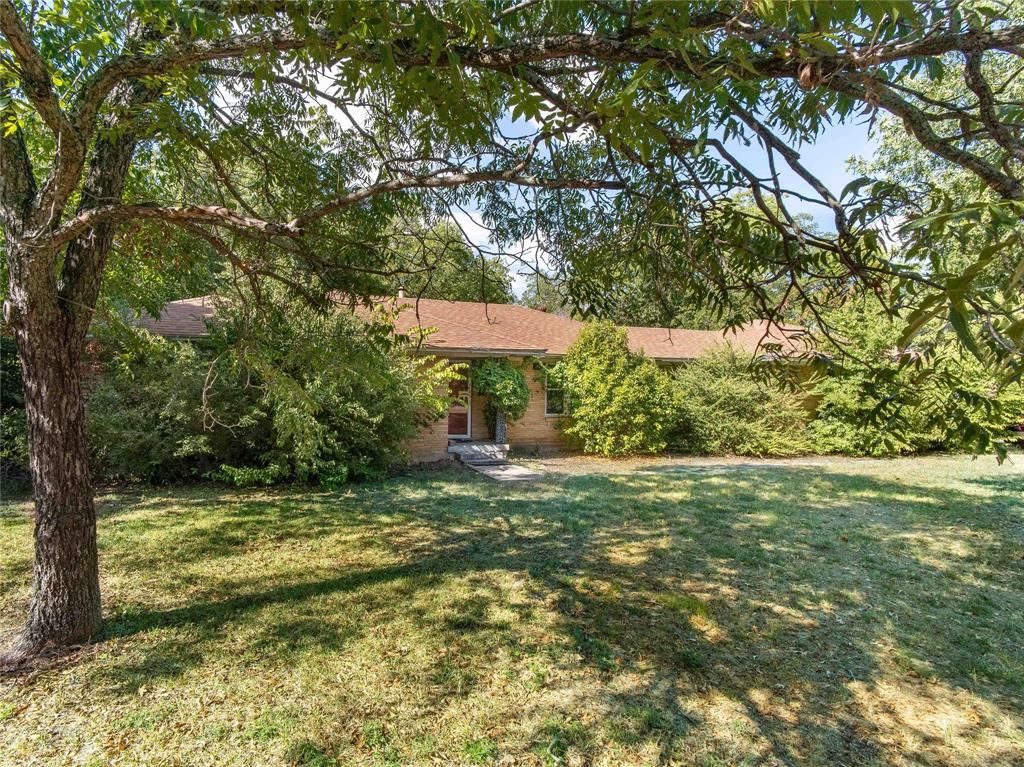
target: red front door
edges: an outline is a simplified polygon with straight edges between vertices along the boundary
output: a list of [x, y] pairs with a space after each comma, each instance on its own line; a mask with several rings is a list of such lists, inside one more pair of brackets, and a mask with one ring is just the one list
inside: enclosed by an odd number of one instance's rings
[[451, 380], [449, 387], [449, 391], [454, 400], [449, 410], [448, 417], [448, 437], [470, 437], [470, 408], [471, 392], [467, 380], [463, 379]]

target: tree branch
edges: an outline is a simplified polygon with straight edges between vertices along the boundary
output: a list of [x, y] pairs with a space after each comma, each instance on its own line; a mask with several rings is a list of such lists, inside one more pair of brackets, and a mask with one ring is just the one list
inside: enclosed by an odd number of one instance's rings
[[[752, 73], [770, 77], [796, 77], [807, 60], [799, 57], [774, 55], [735, 63], [715, 55], [684, 57], [649, 44], [647, 36], [633, 36], [625, 40], [586, 34], [567, 34], [549, 36], [510, 45], [483, 47], [453, 44], [448, 50], [468, 66], [506, 72], [520, 65], [572, 58], [590, 58], [607, 63], [641, 63], [653, 60], [663, 61], [682, 71], [696, 72], [712, 64], [748, 76]], [[161, 75], [206, 61], [221, 60], [259, 53], [296, 51], [318, 44], [333, 50], [329, 60], [334, 62], [350, 59], [378, 62], [380, 56], [375, 50], [353, 47], [336, 49], [337, 36], [321, 29], [313, 39], [277, 30], [171, 47], [156, 54], [120, 56], [103, 65], [81, 93], [75, 111], [75, 123], [80, 131], [87, 131], [104, 99], [118, 82], [126, 78]], [[1024, 43], [1024, 26], [1016, 25], [994, 30], [972, 30], [964, 33], [931, 36], [915, 42], [889, 46], [879, 45], [860, 51], [813, 57], [826, 75], [849, 69], [858, 69], [917, 56], [935, 56], [954, 51], [1003, 49]], [[449, 66], [447, 59], [433, 57], [429, 51], [415, 52], [398, 44], [394, 53], [396, 62], [406, 67]]]
[[21, 232], [31, 213], [36, 195], [36, 186], [30, 160], [21, 128], [17, 126], [14, 131], [0, 136], [0, 219], [4, 232], [11, 236]]
[[47, 243], [54, 247], [60, 247], [86, 231], [102, 223], [119, 222], [135, 219], [155, 219], [182, 225], [198, 222], [203, 222], [235, 229], [254, 231], [270, 236], [280, 235], [294, 238], [301, 234], [298, 228], [244, 215], [222, 206], [198, 205], [177, 207], [146, 204], [114, 204], [84, 210], [53, 232]]
[[751, 113], [730, 97], [730, 108], [764, 141], [767, 148], [776, 150], [781, 154], [793, 171], [797, 173], [817, 193], [833, 212], [837, 233], [847, 241], [850, 236], [844, 208], [827, 187], [801, 163], [799, 153], [783, 141]]
[[1024, 160], [1024, 142], [1018, 139], [1008, 127], [1000, 121], [996, 111], [995, 97], [982, 72], [982, 53], [968, 53], [966, 57], [965, 70], [965, 82], [978, 98], [978, 110], [982, 122], [988, 129], [993, 139], [1004, 149], [1018, 160]]
[[452, 173], [424, 176], [415, 176], [390, 180], [359, 189], [337, 198], [294, 219], [289, 225], [300, 228], [340, 210], [357, 204], [376, 195], [412, 189], [435, 189], [459, 187], [475, 183], [502, 182], [519, 186], [548, 189], [620, 190], [626, 187], [621, 182], [608, 180], [546, 178], [529, 175], [520, 175], [517, 168], [505, 171], [489, 171]]
[[[73, 121], [86, 137], [94, 127], [96, 115], [105, 99], [118, 83], [128, 78], [164, 75], [202, 62], [239, 57], [255, 53], [286, 52], [312, 47], [308, 38], [281, 31], [271, 31], [260, 33], [239, 35], [220, 40], [198, 41], [153, 54], [119, 56], [103, 65], [82, 90], [76, 101]], [[326, 45], [333, 45], [333, 37], [325, 33], [320, 42]], [[345, 58], [342, 54], [337, 60]]]
[[85, 157], [87, 141], [74, 127], [61, 108], [46, 64], [40, 55], [11, 0], [0, 0], [0, 28], [17, 61], [22, 91], [55, 137], [56, 148], [50, 174], [38, 196], [36, 208], [37, 226], [44, 226], [59, 219], [68, 196], [77, 183]]
[[837, 76], [830, 79], [826, 87], [848, 96], [867, 102], [875, 101], [886, 110], [899, 117], [922, 145], [936, 154], [974, 173], [991, 188], [1006, 199], [1024, 200], [1024, 185], [1011, 176], [1004, 173], [984, 159], [947, 141], [935, 132], [925, 114], [878, 80], [865, 75], [856, 75], [857, 79], [851, 76]]
[[8, 43], [18, 65], [21, 87], [28, 99], [60, 144], [73, 142], [76, 136], [68, 118], [60, 107], [58, 98], [45, 62], [39, 53], [11, 0], [0, 0], [0, 29]]

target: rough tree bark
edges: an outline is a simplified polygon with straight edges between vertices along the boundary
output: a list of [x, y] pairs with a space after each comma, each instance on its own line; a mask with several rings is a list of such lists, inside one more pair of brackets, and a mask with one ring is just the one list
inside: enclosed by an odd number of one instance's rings
[[99, 631], [101, 619], [100, 589], [96, 542], [96, 525], [85, 437], [85, 416], [81, 390], [81, 343], [74, 339], [73, 320], [55, 304], [41, 306], [37, 303], [13, 308], [20, 315], [14, 331], [23, 371], [30, 452], [29, 462], [35, 502], [35, 542], [32, 599], [24, 632], [13, 655], [32, 655], [49, 646], [61, 646], [87, 640]]
[[[39, 221], [37, 191], [19, 131], [1, 154], [7, 198], [18, 191], [20, 215], [4, 222], [9, 270], [7, 317], [16, 341], [23, 374], [29, 446], [29, 462], [35, 505], [35, 541], [32, 599], [24, 632], [4, 660], [13, 663], [51, 647], [63, 647], [95, 637], [101, 626], [101, 603], [96, 534], [96, 518], [89, 472], [82, 387], [82, 358], [84, 344], [117, 225], [104, 222], [75, 237], [63, 249], [62, 266], [57, 274], [57, 251], [33, 247], [33, 224]], [[98, 135], [83, 184], [78, 212], [121, 202], [127, 173], [137, 141], [130, 131], [112, 131]], [[125, 109], [149, 96], [139, 85], [126, 85], [117, 101]], [[102, 127], [114, 128], [115, 114]]]
[[21, 131], [5, 136], [0, 153], [0, 193], [5, 201], [3, 223], [9, 270], [8, 297], [3, 316], [13, 331], [23, 371], [30, 450], [30, 464], [36, 508], [33, 597], [25, 630], [8, 657], [16, 659], [34, 653], [47, 646], [74, 643], [94, 635], [100, 625], [100, 598], [96, 548], [95, 515], [88, 471], [80, 374], [81, 320], [61, 309], [56, 296], [54, 254], [49, 249], [33, 247], [32, 226], [36, 212], [37, 189]]

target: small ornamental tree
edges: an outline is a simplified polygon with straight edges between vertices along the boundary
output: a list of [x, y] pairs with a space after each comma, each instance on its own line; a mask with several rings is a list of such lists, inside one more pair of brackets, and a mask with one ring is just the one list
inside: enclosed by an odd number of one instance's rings
[[554, 367], [552, 374], [562, 385], [572, 404], [570, 417], [564, 429], [568, 436], [579, 443], [584, 451], [609, 456], [659, 452], [666, 447], [668, 433], [674, 422], [675, 405], [669, 377], [650, 359], [629, 350], [626, 330], [606, 321], [585, 326], [563, 360]]
[[505, 424], [519, 420], [525, 413], [530, 401], [530, 392], [529, 387], [521, 371], [506, 359], [486, 359], [474, 365], [472, 373], [472, 382], [475, 392], [489, 397], [485, 415], [488, 425], [494, 431], [497, 442], [505, 442]]

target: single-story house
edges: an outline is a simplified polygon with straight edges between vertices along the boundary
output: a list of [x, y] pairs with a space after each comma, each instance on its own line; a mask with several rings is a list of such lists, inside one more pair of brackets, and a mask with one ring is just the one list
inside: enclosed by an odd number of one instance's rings
[[[400, 292], [398, 297], [377, 299], [395, 315], [395, 332], [414, 335], [422, 329], [430, 331], [419, 346], [420, 353], [461, 361], [498, 357], [532, 368], [534, 359], [552, 363], [562, 357], [577, 338], [584, 323], [565, 316], [523, 306], [407, 297]], [[626, 327], [630, 346], [663, 365], [685, 364], [712, 347], [726, 343], [753, 354], [764, 343], [775, 343], [791, 349], [795, 340], [766, 323], [752, 323], [731, 331], [710, 331], [652, 327]], [[465, 381], [453, 382], [453, 392], [458, 394], [446, 417], [420, 431], [406, 446], [414, 462], [445, 460], [456, 445], [492, 438], [485, 417], [486, 397], [474, 393]], [[530, 405], [522, 418], [508, 425], [507, 443], [514, 448], [537, 451], [556, 450], [566, 446], [558, 422], [568, 414], [564, 393], [549, 386], [541, 372], [533, 367], [525, 376], [531, 390]], [[159, 335], [179, 339], [199, 338], [209, 332], [206, 323], [215, 313], [215, 304], [208, 297], [169, 302], [158, 318], [142, 318], [142, 326]]]

